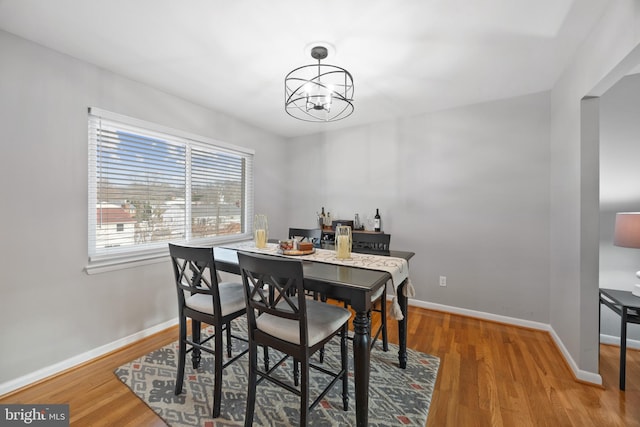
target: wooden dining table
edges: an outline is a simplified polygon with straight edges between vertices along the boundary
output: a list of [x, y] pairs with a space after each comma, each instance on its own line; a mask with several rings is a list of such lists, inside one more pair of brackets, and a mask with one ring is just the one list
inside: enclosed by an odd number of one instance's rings
[[[368, 407], [370, 364], [370, 326], [369, 321], [372, 307], [371, 296], [391, 279], [390, 272], [311, 261], [300, 257], [303, 267], [305, 287], [312, 291], [316, 291], [330, 298], [347, 302], [355, 312], [353, 323], [354, 336], [353, 342], [356, 426], [368, 426]], [[403, 319], [398, 321], [399, 350], [398, 355], [398, 368], [406, 369], [407, 357], [406, 345], [407, 329], [407, 304], [408, 300], [403, 291], [408, 282], [408, 278], [396, 287], [397, 301], [403, 314]], [[214, 256], [217, 269], [234, 274], [240, 274], [237, 255], [239, 249], [214, 247]], [[402, 251], [389, 251], [389, 256], [409, 260], [414, 256], [414, 252]]]

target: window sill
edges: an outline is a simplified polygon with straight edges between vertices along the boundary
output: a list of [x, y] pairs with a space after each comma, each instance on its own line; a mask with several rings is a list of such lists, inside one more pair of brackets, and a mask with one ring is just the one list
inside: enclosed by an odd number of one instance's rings
[[[168, 242], [165, 247], [146, 250], [144, 251], [134, 251], [124, 254], [96, 256], [90, 257], [89, 262], [84, 269], [86, 273], [90, 275], [125, 269], [166, 262], [166, 257], [169, 257]], [[200, 246], [213, 246], [250, 239], [246, 234], [236, 236], [232, 238], [219, 239], [206, 241], [178, 242], [174, 242], [177, 244]]]

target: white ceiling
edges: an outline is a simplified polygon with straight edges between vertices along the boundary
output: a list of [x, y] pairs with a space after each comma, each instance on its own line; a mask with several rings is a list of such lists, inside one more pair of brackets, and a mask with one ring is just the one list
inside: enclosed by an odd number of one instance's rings
[[[223, 111], [244, 121], [284, 136], [300, 135], [480, 102], [542, 91], [550, 89], [610, 0], [332, 0], [318, 1], [296, 0], [186, 0], [0, 0], [0, 28], [40, 44], [213, 109]], [[317, 124], [298, 121], [284, 112], [284, 76], [294, 68], [314, 62], [304, 48], [313, 41], [329, 42], [335, 46], [335, 54], [323, 62], [344, 67], [353, 74], [355, 87], [355, 113], [341, 122]]]

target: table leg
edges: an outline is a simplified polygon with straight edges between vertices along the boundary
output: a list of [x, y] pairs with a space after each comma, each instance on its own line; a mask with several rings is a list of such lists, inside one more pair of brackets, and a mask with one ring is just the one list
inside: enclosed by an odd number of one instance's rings
[[[192, 338], [193, 342], [197, 343], [201, 343], [201, 322], [196, 320], [192, 319]], [[201, 359], [201, 351], [199, 348], [193, 347], [192, 352], [192, 365], [193, 369], [197, 369], [199, 367]]]
[[370, 363], [370, 347], [369, 324], [367, 311], [357, 311], [353, 320], [354, 332], [353, 346], [354, 356], [354, 374], [356, 402], [356, 425], [364, 427], [368, 426], [368, 402]]
[[626, 351], [627, 319], [627, 307], [623, 306], [622, 308], [621, 323], [621, 332], [620, 355], [620, 384], [619, 386], [620, 390], [625, 390], [625, 383], [626, 361]]
[[407, 279], [397, 288], [397, 300], [403, 315], [403, 319], [398, 321], [399, 348], [398, 355], [400, 368], [406, 369], [407, 361], [407, 353], [406, 349], [407, 339], [407, 324], [408, 312], [407, 308], [408, 304], [408, 298], [404, 294], [404, 289], [407, 283]]
[[599, 297], [598, 312], [599, 316], [598, 325], [599, 325], [598, 330], [598, 361], [600, 361], [601, 351], [600, 352], [601, 346], [600, 347], [601, 342], [602, 330], [601, 324], [602, 326], [602, 319], [601, 321], [602, 313], [602, 306], [603, 302], [602, 295], [603, 294], [599, 293]]

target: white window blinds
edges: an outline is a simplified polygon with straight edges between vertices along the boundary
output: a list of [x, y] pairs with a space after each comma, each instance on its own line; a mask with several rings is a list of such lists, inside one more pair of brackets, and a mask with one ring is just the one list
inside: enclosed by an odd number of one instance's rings
[[253, 208], [252, 151], [97, 109], [91, 108], [89, 114], [89, 260], [120, 257], [161, 250], [166, 253], [167, 242], [217, 241], [248, 235], [247, 219], [252, 217]]

